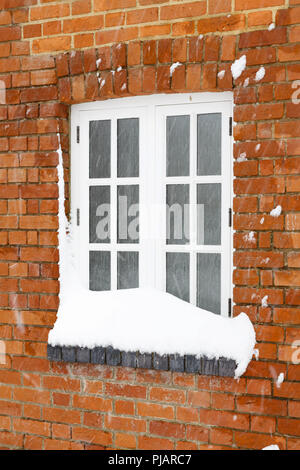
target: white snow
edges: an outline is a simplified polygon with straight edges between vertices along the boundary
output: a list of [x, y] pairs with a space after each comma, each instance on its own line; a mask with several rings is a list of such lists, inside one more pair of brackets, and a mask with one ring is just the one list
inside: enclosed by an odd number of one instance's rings
[[170, 67], [170, 76], [172, 77], [173, 74], [177, 67], [178, 67], [182, 64], [179, 62], [175, 62], [177, 63], [173, 63]]
[[276, 383], [276, 387], [279, 388], [280, 388], [280, 387], [284, 380], [284, 376], [285, 377], [283, 372], [281, 373], [280, 373], [277, 379]]
[[102, 75], [100, 73], [98, 70], [97, 74], [98, 82], [100, 87], [100, 91], [102, 89], [105, 84], [106, 80], [100, 76]]
[[261, 304], [263, 308], [264, 306], [264, 308], [268, 307], [268, 295], [267, 295], [263, 297], [262, 300]]
[[240, 57], [242, 58], [236, 60], [231, 66], [231, 70], [233, 78], [236, 79], [240, 76], [245, 69], [246, 67], [246, 55], [244, 55]]
[[247, 87], [249, 84], [249, 78], [246, 78], [244, 82], [243, 87]]
[[237, 162], [242, 162], [247, 161], [246, 154], [244, 151], [243, 153], [241, 153], [237, 159]]
[[256, 360], [260, 359], [259, 358], [259, 350], [258, 349], [254, 349], [253, 354]]
[[266, 71], [265, 73], [265, 69], [262, 65], [259, 70], [258, 70], [256, 74], [255, 79], [256, 82], [260, 81], [264, 78]]
[[282, 211], [282, 208], [279, 204], [277, 207], [273, 209], [270, 213], [271, 216], [276, 218], [280, 216]]
[[275, 23], [271, 23], [268, 28], [269, 31], [271, 31], [275, 29]]
[[260, 149], [261, 148], [261, 144], [257, 144], [255, 148], [255, 150], [257, 153]]
[[118, 72], [119, 72], [123, 69], [122, 68], [121, 66], [117, 66], [119, 67], [115, 70]]
[[49, 334], [48, 342], [52, 345], [78, 346], [92, 348], [96, 346], [112, 346], [117, 349], [128, 351], [155, 352], [162, 354], [178, 353], [182, 355], [188, 354], [213, 358], [225, 357], [236, 361], [237, 365], [235, 375], [236, 379], [243, 374], [252, 358], [256, 341], [254, 327], [245, 312], [234, 318], [223, 317], [201, 309], [164, 292], [150, 288], [143, 288], [113, 291], [96, 292], [90, 291], [82, 285], [75, 267], [72, 244], [72, 222], [69, 226], [63, 203], [65, 199], [62, 152], [59, 138], [59, 147], [58, 151], [59, 161], [57, 169], [59, 194], [59, 234], [60, 302], [56, 322]]
[[271, 445], [269, 446], [268, 446], [262, 449], [263, 450], [280, 450], [278, 446], [279, 445]]
[[262, 225], [263, 224], [265, 219], [264, 218], [263, 216], [260, 220], [260, 224]]
[[257, 241], [255, 239], [255, 233], [252, 231], [248, 232], [250, 233], [244, 235], [244, 240], [246, 241], [253, 242]]
[[210, 358], [225, 357], [237, 361], [236, 377], [242, 375], [252, 357], [255, 343], [255, 334], [251, 323], [247, 315], [243, 313], [233, 319], [217, 316], [209, 312], [202, 310], [167, 293], [152, 289], [145, 288], [100, 292], [92, 292], [84, 289], [76, 280], [68, 278], [72, 283], [61, 299], [57, 320], [53, 329], [49, 335], [49, 343], [53, 345], [79, 346], [92, 348], [96, 346], [112, 346], [118, 349], [128, 351], [155, 352], [162, 354], [178, 353], [182, 355], [187, 354], [200, 356], [204, 355]]
[[106, 80], [102, 78], [101, 78], [100, 74], [97, 74], [99, 86], [101, 91], [101, 89], [102, 89], [106, 82]]
[[68, 282], [67, 275], [67, 270], [69, 262], [70, 256], [70, 251], [69, 247], [71, 238], [71, 236], [66, 234], [70, 232], [69, 223], [65, 213], [65, 208], [64, 204], [65, 198], [64, 172], [63, 167], [63, 158], [61, 145], [60, 134], [57, 134], [59, 146], [57, 153], [58, 153], [58, 161], [57, 170], [58, 182], [59, 200], [58, 215], [59, 223], [58, 234], [59, 256], [59, 275], [60, 287], [61, 291], [64, 291]]
[[218, 77], [221, 79], [223, 79], [225, 75], [225, 70], [223, 70], [218, 73]]
[[96, 61], [97, 68], [99, 68], [100, 65], [102, 61], [102, 59], [100, 58], [97, 60]]

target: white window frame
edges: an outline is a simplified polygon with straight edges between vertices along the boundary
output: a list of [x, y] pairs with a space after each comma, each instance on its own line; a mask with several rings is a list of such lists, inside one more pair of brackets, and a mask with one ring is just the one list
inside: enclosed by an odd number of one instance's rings
[[[196, 251], [218, 253], [222, 254], [221, 285], [221, 316], [230, 316], [229, 306], [232, 298], [232, 272], [233, 268], [232, 229], [228, 222], [229, 216], [232, 206], [232, 182], [233, 176], [232, 139], [231, 134], [233, 97], [230, 91], [220, 93], [203, 93], [156, 95], [113, 99], [71, 106], [71, 212], [74, 241], [76, 249], [75, 262], [83, 284], [88, 288], [89, 278], [89, 250], [111, 250], [111, 288], [116, 290], [117, 251], [139, 251], [139, 287], [152, 287], [165, 290], [165, 267], [166, 251], [186, 252], [190, 253], [190, 283], [191, 303], [196, 305]], [[191, 245], [166, 245], [165, 202], [167, 183], [190, 183], [190, 201], [196, 201], [196, 183], [222, 183], [222, 243], [220, 247], [203, 245], [197, 246], [195, 236], [195, 205], [190, 205]], [[116, 210], [111, 212], [111, 244], [89, 244], [89, 185], [108, 185], [115, 189], [119, 181], [122, 184], [139, 184], [140, 222], [140, 244], [116, 244]], [[196, 114], [222, 112], [222, 167], [221, 176], [196, 176], [197, 151], [196, 144], [197, 121]], [[166, 177], [166, 127], [164, 123], [165, 116], [191, 114], [190, 167], [190, 177]], [[116, 172], [117, 151], [116, 120], [128, 117], [138, 117], [140, 121], [140, 174], [138, 178], [118, 178]], [[89, 179], [89, 120], [111, 119], [111, 178]], [[116, 190], [111, 191], [111, 206], [116, 207]]]

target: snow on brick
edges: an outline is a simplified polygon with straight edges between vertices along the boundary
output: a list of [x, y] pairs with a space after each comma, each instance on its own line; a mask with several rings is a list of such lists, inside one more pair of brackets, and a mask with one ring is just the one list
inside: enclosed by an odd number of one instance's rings
[[277, 207], [273, 209], [270, 213], [271, 216], [276, 218], [280, 216], [282, 211], [282, 208], [279, 204]]
[[265, 68], [262, 66], [257, 72], [255, 77], [255, 81], [257, 82], [261, 81], [264, 77], [266, 72], [265, 73]]
[[261, 303], [262, 307], [266, 308], [267, 306], [268, 308], [268, 296], [266, 296], [268, 295], [264, 296]]
[[175, 62], [177, 63], [173, 63], [170, 67], [170, 76], [172, 77], [173, 74], [177, 67], [180, 67], [178, 66], [183, 65], [179, 62]]
[[279, 388], [280, 388], [282, 383], [283, 383], [284, 379], [284, 377], [285, 377], [283, 372], [281, 373], [280, 373], [277, 379], [276, 383], [276, 387]]
[[251, 231], [247, 234], [245, 234], [244, 239], [246, 241], [253, 243], [256, 241], [255, 237], [255, 233], [252, 231]]
[[246, 55], [244, 55], [240, 57], [242, 58], [236, 60], [231, 66], [231, 70], [233, 78], [235, 79], [239, 78], [243, 71], [245, 70], [246, 66]]
[[237, 162], [242, 162], [247, 161], [246, 153], [244, 152], [242, 153], [241, 153], [237, 159]]

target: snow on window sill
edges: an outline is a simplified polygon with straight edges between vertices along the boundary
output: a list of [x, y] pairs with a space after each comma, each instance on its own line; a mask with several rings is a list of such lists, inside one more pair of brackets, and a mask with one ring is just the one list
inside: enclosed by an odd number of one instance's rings
[[198, 308], [167, 293], [153, 289], [134, 289], [100, 292], [93, 292], [78, 285], [63, 296], [54, 328], [50, 332], [48, 342], [48, 356], [50, 360], [90, 363], [173, 371], [211, 375], [238, 377], [244, 373], [253, 355], [255, 343], [255, 333], [251, 322], [245, 313], [232, 319], [219, 316]]

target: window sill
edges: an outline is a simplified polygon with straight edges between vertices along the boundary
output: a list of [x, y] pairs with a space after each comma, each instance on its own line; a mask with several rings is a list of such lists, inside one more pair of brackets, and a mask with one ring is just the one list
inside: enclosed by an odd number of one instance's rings
[[228, 359], [222, 357], [218, 359], [209, 359], [205, 357], [198, 358], [198, 357], [191, 355], [182, 356], [178, 354], [161, 355], [154, 353], [125, 352], [111, 347], [98, 347], [91, 349], [87, 348], [54, 346], [48, 345], [47, 352], [49, 361], [60, 361], [74, 363], [88, 363], [101, 365], [120, 366], [133, 368], [150, 369], [185, 373], [217, 376], [224, 377], [234, 377], [237, 364], [234, 360]]

